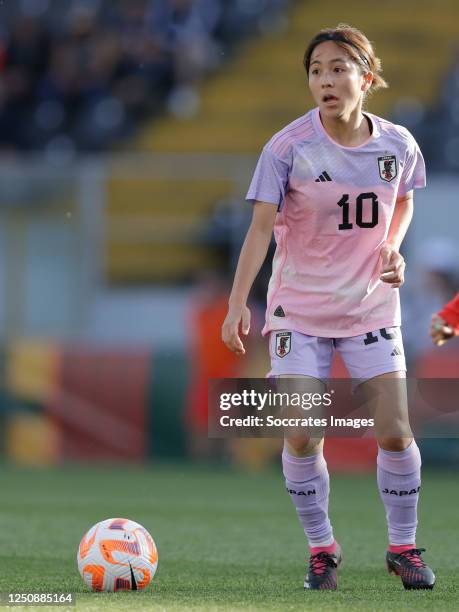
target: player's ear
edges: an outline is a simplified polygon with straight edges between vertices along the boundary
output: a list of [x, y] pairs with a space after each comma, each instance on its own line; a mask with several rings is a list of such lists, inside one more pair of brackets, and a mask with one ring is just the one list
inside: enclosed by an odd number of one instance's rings
[[365, 92], [370, 88], [373, 81], [373, 73], [370, 71], [363, 75], [364, 77], [363, 84], [362, 82], [361, 90]]

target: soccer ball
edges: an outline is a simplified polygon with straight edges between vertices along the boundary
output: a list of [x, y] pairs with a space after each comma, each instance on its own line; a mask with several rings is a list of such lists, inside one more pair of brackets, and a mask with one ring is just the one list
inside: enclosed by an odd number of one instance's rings
[[153, 539], [146, 529], [139, 524], [128, 519], [118, 518], [111, 518], [100, 522], [91, 527], [83, 537], [78, 548], [77, 558], [78, 568], [84, 582], [94, 591], [112, 592], [122, 590], [144, 590], [151, 581], [156, 571], [158, 562], [158, 553]]

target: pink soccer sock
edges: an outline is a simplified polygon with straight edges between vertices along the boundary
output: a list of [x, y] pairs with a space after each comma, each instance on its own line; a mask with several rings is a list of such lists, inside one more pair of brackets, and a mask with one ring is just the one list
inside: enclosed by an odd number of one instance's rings
[[389, 451], [379, 448], [377, 459], [377, 478], [380, 494], [385, 507], [390, 547], [415, 547], [415, 543], [417, 523], [417, 507], [421, 480], [420, 475], [421, 461], [419, 449], [414, 439], [404, 451]]
[[334, 541], [332, 527], [328, 515], [329, 483], [329, 477], [326, 463], [322, 453], [305, 457], [297, 457], [290, 455], [285, 449], [282, 455], [283, 471], [287, 490], [294, 504], [300, 521], [307, 537], [311, 551], [319, 548], [318, 552], [330, 548], [330, 552], [334, 552], [336, 545]]
[[388, 548], [389, 552], [400, 554], [417, 547], [416, 546], [415, 542], [414, 544], [400, 545], [389, 545]]
[[309, 547], [309, 552], [310, 550], [311, 555], [315, 555], [321, 552], [326, 552], [330, 554], [332, 554], [336, 551], [337, 547], [337, 543], [334, 539], [332, 544], [328, 546], [323, 546]]

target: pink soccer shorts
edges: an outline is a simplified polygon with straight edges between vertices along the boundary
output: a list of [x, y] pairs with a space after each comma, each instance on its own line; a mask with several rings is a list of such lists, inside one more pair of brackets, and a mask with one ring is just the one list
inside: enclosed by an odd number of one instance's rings
[[344, 338], [331, 338], [310, 336], [299, 332], [286, 330], [274, 331], [270, 333], [270, 344], [271, 370], [268, 376], [290, 375], [294, 376], [303, 375], [325, 380], [329, 378], [334, 350], [338, 351], [342, 358], [351, 378], [363, 381], [388, 372], [406, 370], [406, 365], [401, 331], [399, 327], [391, 327], [379, 329], [362, 335]]

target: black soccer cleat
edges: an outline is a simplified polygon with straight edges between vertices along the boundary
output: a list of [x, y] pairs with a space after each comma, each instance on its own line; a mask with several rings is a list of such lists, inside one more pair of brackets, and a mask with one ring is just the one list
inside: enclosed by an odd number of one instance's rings
[[342, 554], [340, 546], [338, 544], [335, 553], [321, 552], [310, 556], [308, 573], [306, 574], [304, 582], [304, 589], [319, 590], [337, 590], [337, 569], [342, 561]]
[[387, 550], [386, 558], [387, 566], [389, 574], [394, 574], [400, 576], [405, 589], [409, 590], [414, 589], [433, 589], [435, 582], [435, 576], [433, 572], [424, 562], [421, 557], [421, 553], [426, 550], [414, 548], [400, 553], [393, 553]]

